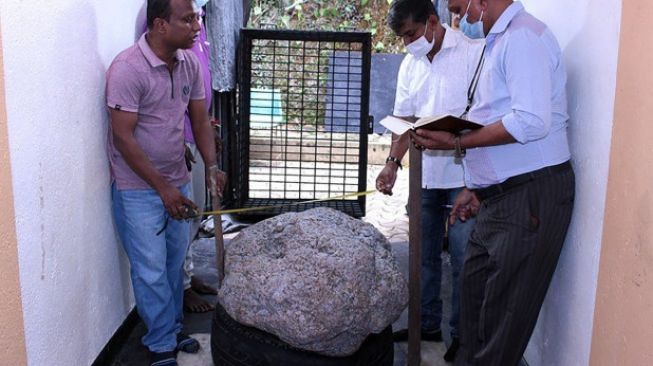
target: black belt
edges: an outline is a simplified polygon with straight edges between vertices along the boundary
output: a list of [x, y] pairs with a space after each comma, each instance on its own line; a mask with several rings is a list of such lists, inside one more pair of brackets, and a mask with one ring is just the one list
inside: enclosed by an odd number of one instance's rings
[[473, 190], [479, 200], [484, 200], [505, 192], [516, 187], [537, 179], [542, 177], [551, 176], [564, 171], [571, 169], [571, 165], [570, 161], [568, 161], [557, 165], [545, 167], [534, 171], [514, 176], [501, 183], [492, 185], [485, 188]]

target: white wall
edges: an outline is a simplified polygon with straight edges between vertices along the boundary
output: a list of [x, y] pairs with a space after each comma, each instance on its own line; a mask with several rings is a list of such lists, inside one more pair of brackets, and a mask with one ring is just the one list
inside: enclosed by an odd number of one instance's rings
[[143, 0], [54, 0], [33, 2], [20, 0], [1, 0], [0, 5], [0, 21], [2, 28], [9, 139], [16, 213], [20, 275], [29, 365], [90, 365], [133, 306], [127, 262], [115, 235], [110, 208], [110, 192], [108, 166], [105, 150], [107, 114], [104, 104], [104, 73], [115, 54], [134, 42], [136, 18]]
[[570, 144], [576, 176], [576, 198], [574, 216], [558, 267], [540, 315], [538, 324], [525, 356], [530, 366], [572, 366], [589, 364], [593, 318], [599, 259], [602, 236], [614, 107], [621, 10], [621, 0], [550, 0], [546, 1], [523, 0], [526, 9], [550, 27], [561, 45], [568, 73], [568, 93], [570, 120]]

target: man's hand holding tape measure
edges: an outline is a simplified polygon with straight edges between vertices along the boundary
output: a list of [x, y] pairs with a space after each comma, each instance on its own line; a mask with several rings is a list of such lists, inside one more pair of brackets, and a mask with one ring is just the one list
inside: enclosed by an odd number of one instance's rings
[[[187, 198], [173, 185], [168, 184], [163, 188], [158, 190], [159, 194], [168, 213], [171, 217], [177, 220], [189, 219], [198, 216], [200, 211], [194, 202]], [[215, 165], [212, 165], [206, 168], [206, 184], [212, 193], [214, 188], [219, 198], [222, 198], [222, 194], [227, 181], [226, 174]]]

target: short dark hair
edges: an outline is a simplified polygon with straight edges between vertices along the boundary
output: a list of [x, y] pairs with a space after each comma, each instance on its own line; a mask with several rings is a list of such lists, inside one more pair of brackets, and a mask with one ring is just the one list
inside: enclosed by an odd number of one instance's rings
[[147, 0], [147, 25], [148, 29], [152, 29], [154, 24], [154, 20], [157, 18], [166, 19], [164, 20], [169, 21], [172, 13], [171, 0]]
[[416, 23], [425, 23], [430, 15], [434, 15], [439, 18], [432, 0], [394, 0], [391, 5], [388, 13], [386, 21], [389, 26], [397, 35], [407, 21], [412, 21]]

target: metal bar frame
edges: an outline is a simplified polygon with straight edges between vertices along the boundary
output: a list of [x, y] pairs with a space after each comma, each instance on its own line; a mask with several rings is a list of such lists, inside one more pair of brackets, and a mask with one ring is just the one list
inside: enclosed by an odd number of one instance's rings
[[[300, 202], [306, 199], [302, 194], [307, 192], [301, 179], [304, 154], [313, 155], [315, 159], [312, 175], [313, 195], [325, 192], [318, 187], [320, 180], [335, 178], [342, 179], [344, 192], [353, 183], [347, 180], [355, 177], [349, 174], [349, 166], [350, 149], [356, 149], [358, 169], [355, 186], [358, 192], [366, 191], [367, 175], [367, 155], [369, 127], [369, 101], [371, 62], [371, 35], [367, 32], [347, 32], [241, 29], [241, 39], [239, 52], [238, 119], [235, 128], [237, 137], [230, 134], [231, 139], [230, 153], [233, 170], [230, 178], [234, 192], [231, 207], [252, 207], [260, 205], [253, 201], [252, 190], [249, 183], [251, 179], [249, 165], [252, 157], [251, 144], [250, 112], [252, 105], [251, 95], [252, 91], [253, 49], [258, 40], [288, 41], [288, 50], [292, 49], [290, 41], [304, 41], [301, 55], [305, 56], [308, 50], [318, 50], [318, 71], [301, 70], [301, 79], [308, 77], [316, 78], [318, 85], [314, 87], [318, 101], [312, 109], [316, 115], [320, 113], [333, 113], [337, 104], [332, 94], [330, 107], [320, 105], [320, 97], [328, 98], [329, 91], [322, 95], [319, 82], [323, 64], [319, 64], [319, 51], [332, 49], [334, 61], [337, 52], [346, 51], [350, 63], [352, 52], [360, 53], [360, 57], [354, 57], [361, 62], [360, 83], [354, 78], [356, 85], [360, 84], [360, 93], [353, 96], [359, 100], [360, 106], [355, 110], [359, 117], [353, 118], [359, 121], [358, 140], [355, 144], [349, 145], [349, 140], [345, 137], [341, 155], [331, 144], [340, 140], [332, 135], [326, 140], [329, 144], [322, 148], [329, 148], [329, 158], [334, 157], [338, 160], [330, 160], [328, 177], [318, 174], [323, 168], [317, 168], [320, 143], [316, 134], [313, 147], [308, 151], [303, 145], [301, 136], [299, 145], [298, 174], [299, 178], [299, 199], [287, 198], [287, 184], [283, 184], [284, 203]], [[276, 59], [278, 48], [283, 51], [283, 47], [274, 46], [260, 53], [272, 57], [273, 61], [272, 65], [256, 71], [272, 72], [273, 90], [275, 83], [275, 70], [284, 69], [284, 62], [277, 64]], [[366, 200], [365, 196], [361, 196], [347, 201], [358, 206], [344, 211], [356, 217], [365, 216]], [[289, 161], [289, 141], [293, 142], [287, 131], [282, 140], [285, 144], [281, 153], [284, 162]], [[277, 177], [272, 177], [271, 165], [267, 182], [270, 194], [280, 190], [273, 190], [273, 183], [281, 183]], [[292, 80], [289, 67], [292, 63], [291, 52], [287, 52], [288, 58], [285, 66], [288, 70], [287, 84]], [[272, 211], [256, 211], [246, 216], [273, 216]], [[291, 170], [285, 162], [283, 167], [283, 178], [294, 176]], [[321, 42], [333, 42], [333, 48], [321, 48]], [[321, 206], [343, 206], [338, 203], [326, 201]], [[284, 95], [287, 107], [289, 98], [298, 93], [289, 92]], [[342, 163], [344, 168], [332, 172], [334, 164]], [[332, 128], [341, 127], [331, 114]], [[301, 116], [304, 117], [305, 106], [313, 102], [303, 103], [303, 93]], [[347, 98], [346, 106], [349, 106], [349, 79], [347, 79]], [[320, 42], [316, 48], [306, 45], [310, 42]], [[334, 46], [349, 42], [348, 49]], [[335, 85], [337, 71], [330, 70]], [[270, 143], [267, 151], [272, 157], [273, 147]], [[350, 125], [344, 124], [345, 131], [349, 132]], [[355, 42], [357, 47], [353, 52], [351, 47]], [[347, 64], [347, 78], [351, 72]], [[252, 145], [254, 150], [263, 146]], [[352, 115], [347, 108], [346, 117]], [[302, 88], [310, 89], [302, 82]], [[332, 193], [329, 184], [328, 197]], [[301, 122], [302, 133], [304, 127]], [[304, 210], [298, 206], [297, 210]]]

